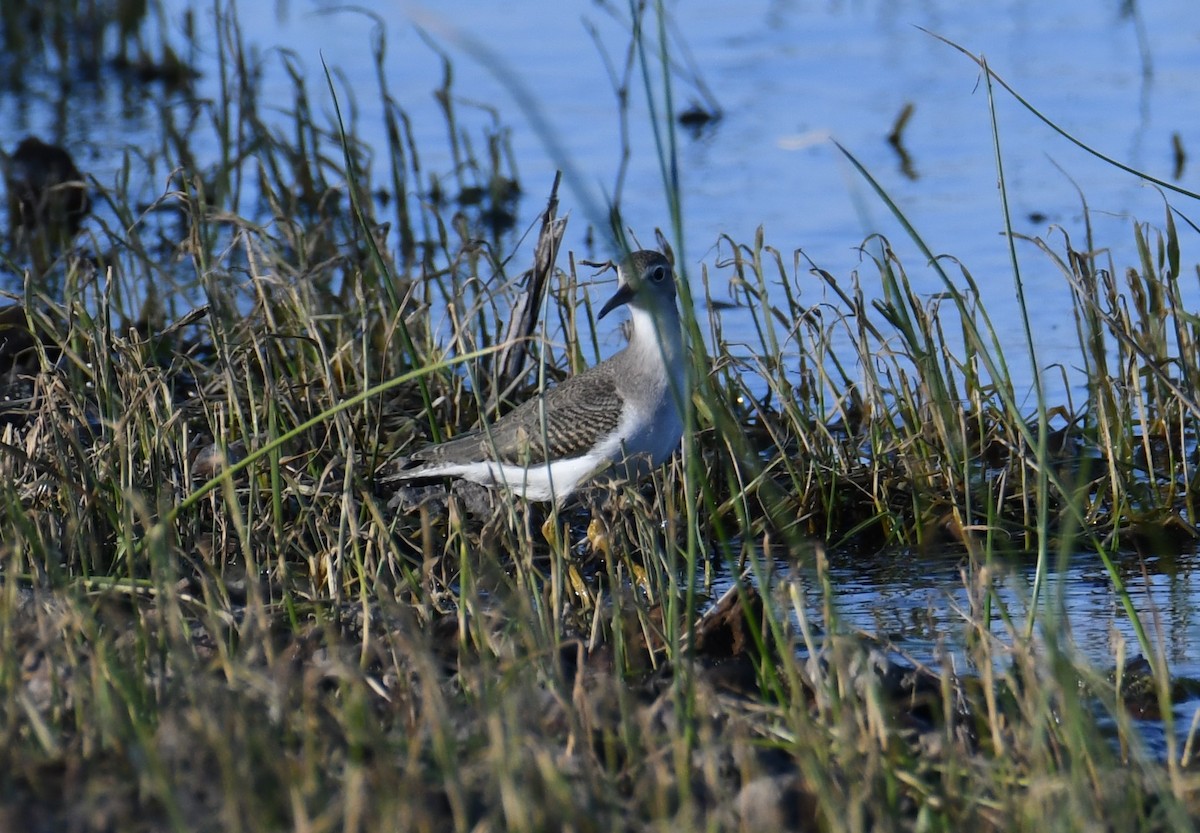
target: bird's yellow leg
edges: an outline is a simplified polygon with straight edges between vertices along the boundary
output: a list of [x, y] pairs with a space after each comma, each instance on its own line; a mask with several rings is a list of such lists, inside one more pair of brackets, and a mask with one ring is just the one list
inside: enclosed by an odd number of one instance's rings
[[587, 540], [594, 551], [606, 558], [611, 556], [611, 544], [607, 527], [598, 515], [593, 513], [587, 529]]
[[[609, 560], [613, 558], [612, 547], [612, 540], [608, 524], [604, 521], [600, 511], [594, 508], [592, 517], [587, 530], [587, 539], [594, 552]], [[623, 560], [632, 575], [634, 584], [641, 587], [648, 592], [650, 584], [647, 572], [643, 565], [628, 558]]]
[[557, 513], [551, 512], [541, 527], [541, 533], [544, 539], [550, 546], [552, 550], [557, 552], [560, 548], [562, 539], [559, 528], [559, 521]]
[[[585, 609], [591, 607], [595, 602], [594, 595], [590, 589], [575, 563], [568, 557], [563, 557], [562, 562], [565, 566], [565, 578], [571, 592], [582, 602]], [[563, 536], [557, 513], [552, 513], [542, 526], [541, 531], [543, 538], [547, 541], [556, 557], [560, 554], [569, 556], [564, 550], [564, 544], [569, 548], [569, 532]]]

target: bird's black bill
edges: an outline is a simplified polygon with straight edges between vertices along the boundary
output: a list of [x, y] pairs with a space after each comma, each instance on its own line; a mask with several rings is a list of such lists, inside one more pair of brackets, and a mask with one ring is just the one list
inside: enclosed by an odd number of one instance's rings
[[626, 283], [619, 286], [617, 291], [602, 307], [598, 315], [598, 319], [602, 319], [606, 315], [614, 309], [627, 303], [632, 299], [634, 292], [633, 288], [630, 284]]

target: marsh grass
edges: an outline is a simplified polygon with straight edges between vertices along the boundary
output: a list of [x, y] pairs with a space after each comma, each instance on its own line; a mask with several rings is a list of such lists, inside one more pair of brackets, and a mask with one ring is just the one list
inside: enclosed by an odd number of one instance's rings
[[[493, 133], [462, 145], [453, 172], [422, 169], [401, 108], [378, 73], [391, 144], [373, 155], [356, 140], [353, 110], [330, 72], [342, 108], [329, 124], [308, 99], [309, 83], [286, 56], [296, 96], [283, 123], [260, 111], [253, 67], [231, 18], [223, 21], [227, 97], [186, 126], [165, 121], [160, 148], [137, 159], [175, 172], [170, 191], [152, 200], [113, 187], [98, 194], [120, 221], [99, 219], [43, 273], [28, 272], [20, 302], [39, 343], [25, 373], [12, 373], [0, 440], [0, 828], [132, 830], [1187, 829], [1196, 813], [1193, 736], [1180, 745], [1170, 711], [1179, 694], [1150, 630], [1099, 669], [1072, 648], [1064, 604], [1051, 598], [1022, 621], [992, 591], [998, 561], [1091, 551], [1113, 562], [1190, 544], [1196, 440], [1196, 319], [1183, 307], [1184, 254], [1170, 212], [1161, 230], [1136, 226], [1141, 265], [1121, 275], [1091, 241], [1032, 240], [1068, 282], [1089, 382], [1085, 401], [1022, 411], [969, 272], [958, 269], [937, 298], [919, 295], [885, 240], [866, 241], [864, 269], [879, 273], [883, 295], [868, 297], [858, 274], [837, 277], [760, 239], [724, 242], [712, 266], [678, 261], [699, 301], [732, 296], [752, 322], [751, 343], [731, 343], [716, 312], [687, 320], [710, 354], [697, 353], [687, 453], [643, 484], [601, 489], [563, 513], [556, 546], [541, 537], [542, 510], [509, 499], [478, 519], [460, 494], [400, 510], [382, 472], [389, 457], [496, 412], [599, 355], [584, 271], [562, 253], [539, 301], [545, 324], [519, 343], [530, 353], [514, 389], [496, 362], [527, 284], [488, 212], [506, 207], [515, 178]], [[959, 613], [968, 667], [901, 668], [886, 645], [841, 628], [824, 546], [914, 557], [946, 546], [961, 551], [970, 606]], [[636, 47], [648, 84], [668, 85], [662, 18]], [[1165, 741], [1152, 747], [1128, 709], [1157, 710]], [[440, 197], [449, 182], [483, 199], [467, 207]], [[699, 624], [719, 581], [732, 589]], [[452, 142], [454, 94], [441, 91]], [[201, 142], [221, 149], [217, 161], [202, 165]]]

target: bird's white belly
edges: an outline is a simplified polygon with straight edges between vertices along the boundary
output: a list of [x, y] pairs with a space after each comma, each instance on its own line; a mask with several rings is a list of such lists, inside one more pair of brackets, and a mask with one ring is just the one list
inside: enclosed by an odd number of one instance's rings
[[639, 470], [644, 471], [660, 466], [678, 448], [683, 429], [682, 420], [669, 390], [665, 390], [649, 415], [639, 412], [632, 412], [626, 415], [618, 432], [621, 436], [621, 443], [614, 451], [614, 459], [620, 459], [622, 448], [627, 458], [640, 457]]
[[461, 477], [486, 486], [502, 486], [527, 499], [536, 500], [563, 500], [594, 474], [612, 463], [625, 464], [619, 475], [634, 479], [658, 466], [678, 448], [683, 424], [673, 403], [660, 401], [648, 419], [633, 408], [626, 412], [616, 430], [596, 444], [587, 454], [529, 466], [482, 460], [470, 463], [450, 463], [429, 467], [422, 473]]
[[602, 440], [587, 454], [529, 467], [486, 461], [462, 467], [456, 474], [484, 485], [503, 485], [520, 496], [535, 500], [565, 499], [583, 482], [611, 463], [618, 463], [618, 476], [635, 479], [659, 466], [678, 448], [683, 426], [679, 413], [673, 402], [665, 396], [660, 399], [649, 418], [632, 409], [625, 414], [617, 430]]
[[579, 457], [560, 459], [548, 464], [541, 464], [528, 467], [491, 462], [482, 463], [477, 470], [463, 476], [486, 485], [502, 485], [526, 499], [539, 500], [565, 499], [588, 477], [599, 467], [606, 462], [606, 457], [596, 454], [587, 454]]

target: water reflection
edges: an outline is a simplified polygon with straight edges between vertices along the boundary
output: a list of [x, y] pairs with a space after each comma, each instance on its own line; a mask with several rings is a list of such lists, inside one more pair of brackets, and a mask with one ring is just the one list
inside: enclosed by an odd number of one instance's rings
[[[830, 578], [837, 595], [836, 608], [841, 626], [885, 636], [918, 661], [938, 664], [948, 655], [962, 660], [961, 648], [972, 626], [971, 565], [965, 557], [951, 554], [936, 556], [903, 554], [870, 558], [830, 555]], [[1101, 560], [1095, 554], [1079, 553], [1068, 557], [1064, 569], [1051, 568], [1041, 597], [1039, 617], [1054, 617], [1061, 611], [1062, 633], [1082, 655], [1100, 669], [1113, 667], [1122, 641], [1126, 657], [1140, 653], [1137, 638]], [[1180, 556], [1142, 559], [1130, 554], [1118, 564], [1132, 603], [1154, 643], [1162, 648], [1175, 676], [1200, 677], [1200, 627], [1194, 612], [1200, 604], [1200, 590], [1192, 579], [1200, 559], [1195, 552]], [[996, 560], [990, 565], [996, 602], [1005, 609], [1015, 628], [1023, 629], [1031, 611], [1035, 564], [1032, 558]], [[1006, 642], [1010, 636], [998, 609], [993, 614], [990, 630]], [[816, 576], [810, 569], [800, 568], [794, 575], [811, 584]]]
[[[969, 588], [977, 584], [976, 569], [962, 553], [921, 554], [901, 553], [865, 555], [842, 552], [829, 554], [828, 580], [832, 588], [835, 626], [840, 633], [857, 633], [886, 647], [891, 660], [901, 666], [948, 667], [954, 674], [974, 676], [977, 672], [965, 644], [981, 614]], [[1060, 651], [1080, 657], [1103, 677], [1111, 677], [1121, 664], [1128, 694], [1134, 674], [1142, 678], [1150, 671], [1141, 660], [1137, 638], [1102, 561], [1093, 553], [1079, 552], [1050, 569], [1041, 597], [1035, 641], [1057, 637]], [[1173, 714], [1177, 741], [1186, 742], [1200, 706], [1200, 630], [1194, 612], [1200, 603], [1200, 591], [1193, 579], [1200, 555], [1192, 552], [1178, 556], [1141, 559], [1127, 554], [1117, 563], [1121, 578], [1155, 648], [1164, 650], [1172, 682]], [[1031, 610], [1035, 565], [1033, 558], [995, 560], [989, 566], [994, 594], [990, 628], [1001, 646], [1013, 643], [1014, 632], [1023, 633]], [[831, 624], [823, 619], [824, 601], [820, 576], [810, 559], [801, 565], [780, 559], [770, 564], [772, 586], [791, 581], [800, 588], [808, 623], [824, 631]], [[1158, 707], [1154, 697], [1129, 696], [1126, 703], [1148, 753], [1161, 760], [1168, 752], [1164, 723], [1155, 713], [1140, 715], [1136, 709]], [[1115, 730], [1111, 716], [1097, 700], [1092, 702], [1099, 728]], [[731, 583], [725, 575], [713, 584], [717, 594], [723, 593]], [[1005, 662], [1003, 649], [991, 652], [999, 664]]]

